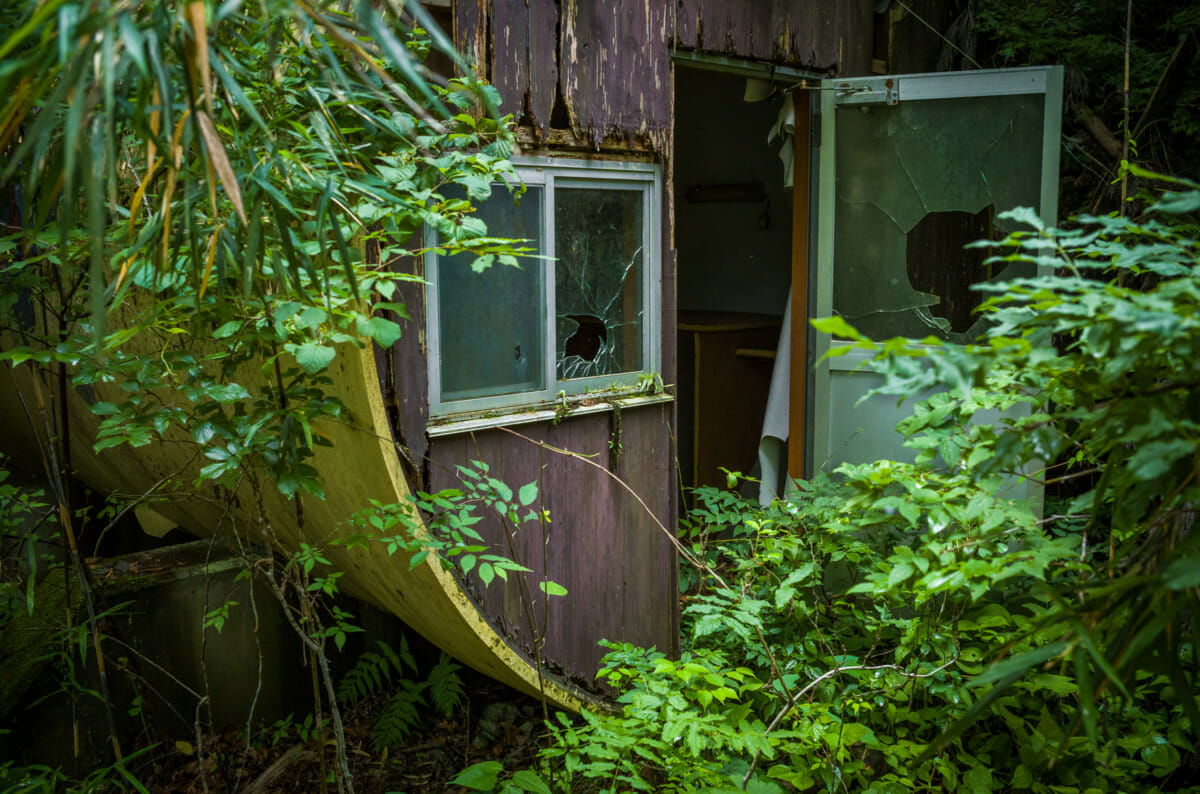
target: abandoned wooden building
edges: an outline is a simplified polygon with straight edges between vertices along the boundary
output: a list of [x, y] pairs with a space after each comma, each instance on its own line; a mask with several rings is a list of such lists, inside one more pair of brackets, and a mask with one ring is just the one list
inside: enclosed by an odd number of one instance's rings
[[[760, 477], [766, 499], [794, 478], [850, 461], [900, 454], [893, 404], [859, 399], [874, 382], [855, 356], [821, 358], [835, 341], [812, 331], [810, 320], [839, 313], [869, 335], [966, 338], [973, 324], [971, 281], [1000, 276], [968, 262], [962, 245], [1010, 229], [996, 214], [1022, 204], [1054, 219], [1062, 77], [1057, 69], [934, 71], [963, 63], [945, 37], [948, 3], [875, 0], [683, 0], [613, 3], [548, 0], [444, 0], [428, 3], [460, 49], [496, 87], [518, 130], [517, 164], [527, 190], [518, 204], [502, 189], [478, 209], [494, 235], [529, 239], [540, 255], [523, 266], [472, 273], [466, 263], [433, 255], [400, 263], [426, 280], [403, 296], [412, 319], [393, 348], [339, 358], [333, 373], [348, 407], [371, 432], [337, 431], [338, 459], [319, 458], [330, 499], [305, 511], [309, 527], [333, 527], [371, 500], [402, 501], [406, 493], [458, 485], [456, 465], [483, 460], [497, 478], [514, 485], [536, 481], [551, 523], [513, 533], [499, 520], [479, 525], [489, 543], [533, 572], [488, 587], [429, 562], [409, 572], [407, 560], [376, 559], [345, 549], [331, 552], [349, 591], [394, 613], [437, 644], [483, 672], [569, 707], [596, 696], [592, 681], [607, 639], [678, 650], [677, 583], [673, 530], [692, 486], [724, 484], [722, 467]], [[103, 484], [147, 474], [96, 462], [89, 476]], [[176, 520], [198, 532], [212, 517], [182, 510]], [[546, 579], [564, 586], [568, 595], [548, 599], [537, 586]]]

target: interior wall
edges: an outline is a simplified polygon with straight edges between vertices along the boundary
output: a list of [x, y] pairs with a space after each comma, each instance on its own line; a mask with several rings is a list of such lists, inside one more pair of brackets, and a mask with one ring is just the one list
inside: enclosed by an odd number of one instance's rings
[[[790, 281], [791, 206], [790, 191], [783, 186], [783, 166], [778, 156], [779, 142], [768, 146], [767, 135], [785, 100], [783, 92], [758, 103], [743, 102], [746, 79], [721, 73], [677, 67], [674, 167], [675, 244], [678, 258], [678, 307], [681, 312], [704, 311], [761, 313], [783, 315]], [[688, 203], [687, 192], [691, 186], [749, 183], [762, 182], [769, 202], [734, 202]], [[760, 228], [764, 209], [767, 213], [767, 229]]]

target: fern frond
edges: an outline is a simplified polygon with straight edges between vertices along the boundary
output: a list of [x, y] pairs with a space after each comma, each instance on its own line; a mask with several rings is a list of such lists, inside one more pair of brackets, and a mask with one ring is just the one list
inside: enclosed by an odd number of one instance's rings
[[384, 641], [378, 641], [380, 653], [369, 651], [363, 653], [339, 683], [336, 694], [339, 701], [346, 704], [353, 704], [379, 692], [392, 681], [393, 670], [403, 675], [399, 660], [394, 652]]
[[462, 668], [446, 653], [442, 652], [439, 661], [431, 670], [427, 680], [433, 706], [438, 713], [445, 718], [451, 717], [465, 699], [465, 690], [463, 682], [457, 671]]
[[[415, 675], [418, 671], [418, 667], [416, 661], [409, 648], [406, 636], [401, 634], [400, 643], [400, 648], [398, 654], [392, 654], [392, 661], [396, 670], [403, 678], [403, 669], [399, 663], [403, 661]], [[381, 642], [380, 645], [387, 645]], [[399, 660], [397, 662], [397, 655]]]
[[380, 715], [373, 729], [372, 742], [374, 749], [378, 752], [389, 746], [406, 741], [420, 722], [420, 709], [426, 705], [422, 693], [429, 683], [414, 684], [408, 681], [401, 681], [398, 689]]

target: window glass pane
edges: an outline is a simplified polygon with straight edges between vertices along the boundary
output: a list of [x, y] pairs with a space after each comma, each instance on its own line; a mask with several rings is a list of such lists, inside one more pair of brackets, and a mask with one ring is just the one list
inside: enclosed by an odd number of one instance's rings
[[555, 193], [556, 301], [557, 378], [568, 379], [639, 371], [642, 367], [643, 311], [643, 215], [644, 197], [642, 189], [558, 188]]
[[[544, 329], [545, 307], [544, 260], [522, 257], [519, 268], [498, 263], [479, 273], [471, 271], [475, 256], [463, 254], [439, 259], [437, 279], [440, 353], [441, 401], [449, 401], [539, 390], [545, 388]], [[542, 215], [543, 196], [542, 187], [530, 186], [517, 207], [505, 188], [498, 188], [477, 209], [477, 215], [487, 226], [489, 236], [530, 240], [522, 245], [543, 252]]]
[[833, 309], [869, 336], [880, 338], [900, 335], [920, 338], [931, 335], [962, 342], [978, 333], [974, 309], [985, 296], [968, 288], [975, 282], [1033, 274], [1013, 266], [1003, 269], [983, 264], [989, 253], [986, 249], [962, 249], [967, 241], [1001, 238], [1010, 228], [995, 215], [1018, 206], [1039, 207], [1044, 96], [1034, 94], [901, 102], [898, 106], [856, 106], [837, 109], [837, 189]]

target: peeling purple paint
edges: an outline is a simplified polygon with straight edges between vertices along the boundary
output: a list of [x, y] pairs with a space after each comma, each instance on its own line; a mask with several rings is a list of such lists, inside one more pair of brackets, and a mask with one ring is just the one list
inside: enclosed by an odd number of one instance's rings
[[[603, 465], [612, 433], [612, 414], [596, 414], [567, 420], [556, 427], [548, 423], [515, 427], [524, 439], [499, 429], [438, 440], [431, 448], [433, 488], [461, 487], [452, 472], [456, 463], [477, 458], [489, 462], [491, 474], [514, 487], [540, 479], [539, 505], [550, 511], [551, 522], [543, 528], [531, 521], [510, 538], [494, 516], [474, 526], [497, 553], [517, 560], [533, 570], [524, 577], [536, 634], [546, 633], [541, 655], [554, 671], [589, 687], [605, 650], [597, 644], [600, 639], [633, 642], [670, 651], [677, 643], [675, 632], [676, 591], [673, 548], [656, 523], [671, 526], [671, 453], [667, 420], [670, 405], [624, 409], [620, 422], [623, 451], [615, 473], [635, 490], [653, 514], [652, 518], [635, 498], [605, 473], [581, 459], [542, 450], [537, 441], [582, 454]], [[487, 617], [515, 647], [532, 660], [534, 652], [528, 617], [514, 574], [507, 583], [496, 581], [485, 589], [472, 574], [474, 595]], [[547, 600], [537, 585], [545, 576], [568, 589], [568, 595]]]
[[668, 148], [670, 121], [670, 52], [672, 47], [824, 70], [838, 67], [842, 74], [866, 74], [870, 63], [872, 24], [871, 0], [814, 0], [805, 4], [783, 0], [686, 0], [603, 3], [575, 0], [455, 0], [455, 40], [465, 52], [487, 54], [488, 76], [505, 99], [504, 109], [521, 117], [524, 110], [544, 138], [549, 134], [556, 93], [561, 91], [574, 133], [588, 139], [595, 148], [608, 134], [646, 143], [659, 152]]

